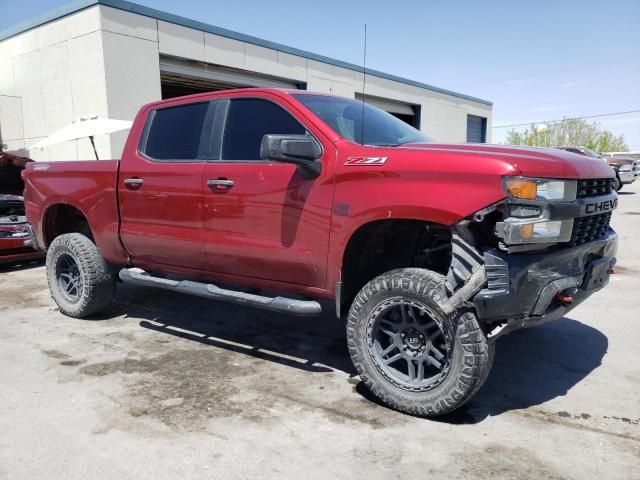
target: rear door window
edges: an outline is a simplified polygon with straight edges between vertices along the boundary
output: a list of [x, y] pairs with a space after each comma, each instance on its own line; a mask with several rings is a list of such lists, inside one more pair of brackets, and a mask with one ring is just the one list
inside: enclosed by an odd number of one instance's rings
[[143, 147], [141, 150], [144, 154], [152, 159], [162, 161], [187, 161], [199, 158], [201, 150], [201, 141], [210, 102], [203, 102], [175, 106], [154, 111], [149, 119]]
[[306, 128], [284, 108], [269, 100], [252, 98], [231, 99], [228, 109], [223, 138], [221, 159], [225, 161], [260, 160], [260, 148], [263, 137], [267, 134], [306, 134]]

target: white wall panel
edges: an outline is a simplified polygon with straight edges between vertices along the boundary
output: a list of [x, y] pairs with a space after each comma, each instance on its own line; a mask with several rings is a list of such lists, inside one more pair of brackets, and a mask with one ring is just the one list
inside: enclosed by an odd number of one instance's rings
[[21, 141], [24, 137], [22, 115], [22, 106], [20, 98], [8, 96], [0, 95], [0, 136], [4, 144], [13, 141]]
[[239, 41], [216, 35], [205, 33], [205, 47], [204, 60], [208, 63], [244, 69], [245, 67], [245, 44]]
[[286, 53], [282, 52], [277, 52], [277, 72], [278, 76], [302, 81], [306, 83], [307, 77], [307, 59]]
[[195, 60], [204, 61], [204, 32], [181, 26], [161, 21], [158, 21], [158, 29], [159, 51], [163, 54], [181, 57]]
[[245, 44], [245, 69], [270, 75], [278, 75], [278, 62], [277, 51], [259, 46], [250, 44]]
[[104, 6], [100, 6], [100, 12], [101, 16], [100, 20], [101, 30], [147, 40], [158, 42], [158, 21], [152, 18]]

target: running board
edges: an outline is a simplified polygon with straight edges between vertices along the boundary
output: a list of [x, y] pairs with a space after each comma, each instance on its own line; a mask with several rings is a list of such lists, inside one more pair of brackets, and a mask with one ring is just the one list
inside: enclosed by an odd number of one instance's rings
[[185, 280], [179, 281], [155, 277], [141, 270], [122, 268], [119, 273], [119, 277], [123, 282], [137, 285], [155, 287], [201, 297], [240, 304], [271, 311], [292, 314], [302, 316], [318, 316], [322, 310], [321, 305], [316, 301], [309, 301], [293, 299], [282, 297], [268, 297], [231, 290], [221, 288], [215, 285]]

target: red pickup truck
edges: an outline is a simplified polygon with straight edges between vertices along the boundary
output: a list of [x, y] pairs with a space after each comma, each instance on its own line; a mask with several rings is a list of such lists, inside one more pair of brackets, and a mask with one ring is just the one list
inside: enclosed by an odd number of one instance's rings
[[[393, 408], [423, 416], [443, 415], [462, 405], [481, 387], [492, 366], [495, 339], [508, 332], [561, 317], [607, 283], [616, 261], [617, 236], [608, 223], [617, 203], [610, 166], [559, 150], [504, 146], [431, 143], [427, 136], [383, 111], [351, 99], [299, 91], [248, 89], [195, 95], [148, 104], [139, 111], [119, 161], [37, 163], [27, 167], [24, 197], [31, 231], [30, 245], [47, 250], [47, 274], [52, 296], [64, 314], [81, 318], [105, 309], [112, 301], [118, 281], [150, 286], [292, 314], [312, 316], [322, 311], [318, 299], [335, 299], [336, 314], [345, 319], [349, 352], [362, 380], [373, 393]], [[265, 295], [265, 290], [282, 292], [281, 296]]]

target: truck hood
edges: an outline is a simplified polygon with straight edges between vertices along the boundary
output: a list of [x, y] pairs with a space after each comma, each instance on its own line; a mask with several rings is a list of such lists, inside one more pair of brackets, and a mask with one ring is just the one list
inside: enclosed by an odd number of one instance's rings
[[406, 144], [397, 148], [437, 153], [447, 153], [493, 159], [507, 162], [520, 171], [523, 176], [547, 178], [584, 179], [595, 178], [606, 178], [614, 176], [613, 169], [604, 161], [561, 150], [550, 148], [527, 147], [506, 145], [478, 144], [450, 144], [428, 143], [417, 143], [415, 144]]

